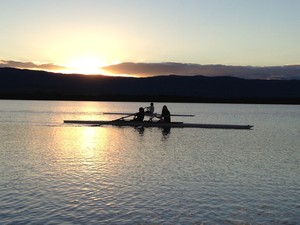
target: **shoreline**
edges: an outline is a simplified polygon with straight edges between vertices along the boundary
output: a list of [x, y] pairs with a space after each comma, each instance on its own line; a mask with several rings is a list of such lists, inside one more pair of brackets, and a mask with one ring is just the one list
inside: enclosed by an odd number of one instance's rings
[[0, 100], [34, 100], [57, 101], [105, 101], [128, 102], [163, 102], [186, 103], [204, 103], [227, 104], [272, 104], [295, 105], [300, 105], [300, 97], [290, 98], [279, 98], [275, 97], [263, 98], [260, 97], [256, 98], [252, 97], [236, 98], [224, 98], [204, 97], [182, 96], [149, 96], [151, 95], [143, 96], [117, 95], [101, 95], [97, 96], [81, 95], [72, 95], [50, 94], [23, 94], [20, 93], [16, 94], [0, 94]]

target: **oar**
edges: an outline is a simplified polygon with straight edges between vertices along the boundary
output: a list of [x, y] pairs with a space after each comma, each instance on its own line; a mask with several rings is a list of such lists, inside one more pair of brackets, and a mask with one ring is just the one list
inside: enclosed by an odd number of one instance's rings
[[102, 124], [96, 124], [92, 126], [99, 126], [107, 124], [113, 122], [117, 121], [122, 120], [131, 116], [137, 115], [136, 114], [135, 112], [134, 114], [130, 114], [120, 118], [113, 120], [101, 123]]
[[111, 122], [122, 120], [131, 116], [133, 116], [137, 114], [138, 113], [132, 113], [134, 114], [130, 114], [126, 116], [122, 117], [121, 118], [110, 121]]

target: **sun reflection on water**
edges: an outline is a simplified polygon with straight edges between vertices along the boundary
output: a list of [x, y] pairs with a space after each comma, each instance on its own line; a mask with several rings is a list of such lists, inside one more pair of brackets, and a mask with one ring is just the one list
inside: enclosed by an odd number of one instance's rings
[[62, 129], [57, 129], [53, 138], [56, 143], [52, 143], [57, 147], [52, 148], [52, 159], [50, 163], [52, 168], [56, 168], [55, 170], [57, 174], [67, 173], [71, 176], [80, 176], [84, 174], [91, 174], [99, 172], [103, 166], [108, 161], [107, 157], [109, 158], [108, 136], [109, 130], [98, 127], [65, 127]]
[[75, 132], [73, 139], [76, 143], [78, 145], [73, 147], [76, 149], [79, 158], [84, 159], [94, 159], [96, 158], [102, 160], [105, 154], [108, 150], [107, 141], [108, 132], [107, 129], [104, 129], [100, 127], [81, 127], [78, 129], [74, 129], [73, 132]]
[[[103, 129], [98, 129], [94, 127], [83, 127], [79, 132], [80, 139], [78, 141], [78, 145], [80, 145], [79, 151], [80, 149], [81, 155], [85, 158], [91, 158], [95, 156], [96, 152], [97, 146], [102, 143], [103, 138], [105, 138], [105, 130]], [[99, 138], [100, 136], [101, 138], [101, 139]]]

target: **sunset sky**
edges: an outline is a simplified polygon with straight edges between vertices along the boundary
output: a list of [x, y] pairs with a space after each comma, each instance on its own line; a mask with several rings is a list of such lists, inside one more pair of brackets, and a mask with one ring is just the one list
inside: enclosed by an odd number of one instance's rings
[[[206, 65], [217, 64], [239, 66], [260, 66], [300, 65], [300, 12], [300, 0], [147, 0], [22, 0], [0, 0], [1, 5], [0, 24], [1, 30], [0, 41], [1, 45], [0, 56], [0, 67], [11, 66], [20, 68], [43, 69], [50, 71], [70, 72], [90, 74], [134, 74], [134, 69], [129, 71], [124, 67], [120, 70], [115, 70], [114, 64], [131, 63], [135, 65], [144, 64], [155, 65], [167, 62], [182, 64], [197, 64]], [[106, 66], [106, 71], [100, 68]]]

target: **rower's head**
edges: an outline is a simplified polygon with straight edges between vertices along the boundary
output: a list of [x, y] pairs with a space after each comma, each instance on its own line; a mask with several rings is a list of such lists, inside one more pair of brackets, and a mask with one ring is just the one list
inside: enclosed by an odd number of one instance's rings
[[144, 113], [144, 108], [142, 107], [140, 107], [139, 110], [140, 113]]
[[150, 104], [152, 107], [154, 105], [152, 101]]

